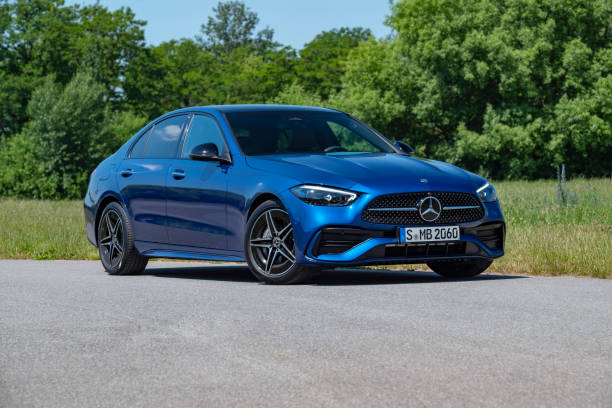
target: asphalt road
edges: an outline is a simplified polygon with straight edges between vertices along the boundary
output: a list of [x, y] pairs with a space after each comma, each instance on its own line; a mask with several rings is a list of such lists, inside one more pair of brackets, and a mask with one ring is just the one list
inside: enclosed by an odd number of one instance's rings
[[156, 262], [141, 276], [117, 277], [105, 275], [98, 262], [64, 261], [0, 261], [0, 406], [72, 407], [251, 406], [551, 406], [612, 406], [612, 280], [483, 276], [472, 280], [449, 281], [425, 272], [331, 271], [302, 286], [267, 286], [255, 282], [244, 266]]

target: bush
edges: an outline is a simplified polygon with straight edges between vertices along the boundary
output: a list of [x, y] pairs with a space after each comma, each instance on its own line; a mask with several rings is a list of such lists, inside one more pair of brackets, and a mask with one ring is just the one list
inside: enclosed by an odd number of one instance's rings
[[89, 73], [78, 73], [63, 90], [49, 77], [42, 86], [34, 92], [27, 111], [31, 119], [20, 134], [13, 136], [0, 151], [0, 195], [45, 198], [82, 198], [85, 192], [89, 175], [98, 163], [113, 152], [132, 135], [146, 123], [146, 119], [128, 112], [113, 114], [108, 107], [105, 87], [95, 81]]
[[47, 199], [53, 199], [60, 198], [59, 192], [57, 188], [59, 181], [56, 175], [49, 175], [45, 170], [43, 165], [38, 159], [35, 154], [36, 146], [35, 141], [26, 133], [21, 133], [10, 138], [0, 150], [0, 196], [8, 196]]

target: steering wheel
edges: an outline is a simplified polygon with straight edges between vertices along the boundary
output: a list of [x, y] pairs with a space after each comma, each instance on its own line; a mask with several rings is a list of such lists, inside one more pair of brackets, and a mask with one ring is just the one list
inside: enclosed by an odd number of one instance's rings
[[337, 145], [333, 145], [326, 148], [324, 150], [325, 153], [340, 152], [346, 152], [349, 151], [345, 148], [341, 146]]

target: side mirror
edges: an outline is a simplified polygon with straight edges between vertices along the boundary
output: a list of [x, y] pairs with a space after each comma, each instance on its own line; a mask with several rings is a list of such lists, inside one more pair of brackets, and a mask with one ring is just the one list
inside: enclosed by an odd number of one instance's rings
[[415, 151], [414, 150], [411, 146], [404, 142], [400, 141], [396, 141], [394, 144], [395, 147], [404, 153], [411, 156], [413, 155]]
[[204, 161], [218, 161], [222, 163], [228, 163], [230, 162], [227, 158], [219, 156], [219, 152], [217, 146], [213, 143], [206, 143], [197, 146], [193, 148], [188, 157], [193, 160]]

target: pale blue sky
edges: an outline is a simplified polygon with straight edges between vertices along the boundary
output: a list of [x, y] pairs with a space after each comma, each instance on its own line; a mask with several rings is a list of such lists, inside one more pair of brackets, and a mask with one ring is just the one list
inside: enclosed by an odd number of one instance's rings
[[[245, 3], [260, 17], [260, 30], [267, 25], [275, 31], [275, 40], [283, 44], [299, 49], [322, 31], [345, 26], [352, 27], [359, 26], [368, 28], [378, 37], [387, 36], [391, 30], [383, 23], [390, 10], [389, 0], [246, 0]], [[101, 4], [112, 10], [125, 6], [130, 6], [138, 18], [146, 21], [145, 34], [147, 43], [156, 44], [171, 39], [192, 38], [199, 32], [201, 24], [206, 22], [219, 0], [100, 0]], [[93, 4], [96, 0], [67, 0], [67, 4]]]

